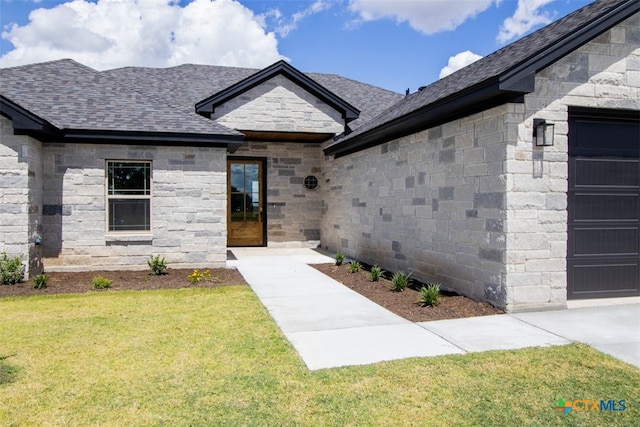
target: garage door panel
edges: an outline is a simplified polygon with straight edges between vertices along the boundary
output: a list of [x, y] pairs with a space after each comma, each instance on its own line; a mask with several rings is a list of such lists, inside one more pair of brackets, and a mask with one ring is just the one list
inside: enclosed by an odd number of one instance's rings
[[573, 267], [572, 275], [574, 280], [573, 293], [575, 298], [593, 298], [602, 297], [629, 296], [637, 294], [637, 287], [633, 284], [638, 283], [639, 277], [639, 266], [637, 262], [611, 264], [599, 263], [591, 265], [579, 265]]
[[638, 187], [640, 178], [639, 171], [640, 162], [637, 160], [623, 160], [583, 158], [575, 159], [575, 187], [578, 188], [585, 186], [602, 187]]
[[635, 221], [639, 219], [638, 206], [639, 194], [618, 194], [578, 193], [573, 196], [574, 207], [573, 216], [574, 221], [598, 221], [602, 222], [615, 221]]
[[[578, 155], [604, 155], [620, 157], [627, 157], [636, 158], [638, 147], [638, 125], [631, 120], [623, 120], [574, 119], [574, 129], [572, 129], [574, 139], [573, 143], [574, 153]], [[612, 130], [612, 126], [616, 128]]]
[[640, 116], [638, 112], [624, 112], [609, 110], [592, 110], [571, 108], [569, 112], [569, 154], [567, 272], [567, 298], [591, 298], [640, 295]]
[[597, 256], [639, 255], [639, 236], [638, 227], [620, 228], [581, 228], [577, 227], [573, 229], [574, 255], [578, 257]]

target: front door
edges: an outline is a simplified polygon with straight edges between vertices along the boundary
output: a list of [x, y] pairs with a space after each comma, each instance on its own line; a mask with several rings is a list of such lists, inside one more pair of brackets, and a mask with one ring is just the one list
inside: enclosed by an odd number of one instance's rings
[[263, 215], [263, 189], [264, 181], [263, 176], [264, 164], [262, 160], [231, 159], [227, 163], [228, 168], [227, 173], [228, 187], [227, 246], [263, 246], [265, 242], [265, 223]]

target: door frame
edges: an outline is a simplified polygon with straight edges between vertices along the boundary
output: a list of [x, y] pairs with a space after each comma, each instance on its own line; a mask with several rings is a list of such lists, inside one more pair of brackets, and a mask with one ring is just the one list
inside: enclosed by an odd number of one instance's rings
[[260, 162], [261, 166], [261, 174], [260, 178], [261, 182], [260, 196], [262, 200], [263, 211], [262, 212], [262, 238], [263, 244], [259, 245], [245, 246], [248, 247], [267, 247], [267, 241], [268, 217], [267, 210], [267, 158], [265, 157], [243, 156], [227, 156], [226, 165], [226, 181], [227, 201], [226, 216], [225, 220], [227, 225], [227, 239], [226, 243], [228, 247], [228, 229], [230, 210], [231, 199], [230, 186], [230, 172], [229, 168], [230, 162], [241, 162], [245, 161], [254, 162]]

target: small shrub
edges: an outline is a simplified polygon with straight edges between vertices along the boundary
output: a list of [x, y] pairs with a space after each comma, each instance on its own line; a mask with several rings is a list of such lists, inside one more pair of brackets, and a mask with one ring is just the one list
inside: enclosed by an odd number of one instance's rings
[[356, 273], [362, 269], [362, 265], [360, 262], [356, 261], [351, 261], [349, 264], [349, 270], [351, 274]]
[[427, 287], [423, 286], [420, 290], [421, 296], [421, 302], [423, 306], [435, 306], [439, 304], [440, 292], [440, 288], [441, 284], [436, 282], [437, 283], [431, 283], [426, 286]]
[[147, 262], [149, 267], [152, 271], [154, 275], [162, 275], [167, 274], [167, 264], [164, 257], [160, 258], [158, 254], [156, 257], [151, 256]]
[[338, 250], [335, 256], [335, 265], [338, 266], [342, 265], [345, 259], [345, 256], [343, 252], [339, 250]]
[[42, 274], [35, 275], [33, 279], [34, 287], [36, 289], [42, 289], [47, 287], [47, 284], [48, 278], [43, 272]]
[[92, 287], [97, 290], [106, 289], [110, 288], [112, 284], [112, 281], [99, 275], [92, 278]]
[[393, 290], [397, 292], [401, 292], [405, 290], [405, 288], [409, 285], [410, 281], [410, 277], [412, 273], [407, 274], [402, 271], [394, 273], [392, 278]]
[[187, 278], [191, 284], [195, 284], [201, 282], [199, 281], [216, 280], [212, 276], [209, 270], [206, 270], [201, 272], [197, 269], [195, 269], [191, 274], [187, 276]]
[[21, 255], [11, 258], [8, 257], [6, 253], [3, 253], [0, 262], [0, 283], [5, 284], [14, 284], [19, 282], [23, 280], [25, 272], [25, 267], [22, 262], [23, 256]]
[[375, 282], [379, 281], [379, 280], [383, 273], [383, 270], [377, 265], [375, 265], [371, 268], [370, 273], [370, 277], [371, 281]]

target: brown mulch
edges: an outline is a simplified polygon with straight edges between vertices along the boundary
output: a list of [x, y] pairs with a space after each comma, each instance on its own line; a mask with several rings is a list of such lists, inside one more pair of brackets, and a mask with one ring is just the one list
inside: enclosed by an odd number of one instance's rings
[[[47, 273], [48, 280], [46, 289], [34, 289], [32, 280], [12, 285], [0, 285], [0, 297], [49, 294], [96, 292], [106, 292], [102, 290], [94, 290], [91, 285], [92, 279], [99, 275], [112, 280], [112, 287], [107, 291], [120, 290], [140, 290], [190, 288], [190, 287], [211, 288], [223, 286], [248, 284], [236, 269], [209, 269], [214, 280], [205, 280], [195, 284], [190, 283], [187, 278], [193, 271], [192, 269], [170, 269], [167, 274], [155, 276], [149, 270], [139, 271], [100, 271], [78, 272], [55, 272]], [[481, 316], [503, 313], [504, 312], [484, 302], [478, 302], [460, 295], [444, 292], [437, 307], [423, 307], [420, 303], [420, 294], [416, 289], [408, 288], [402, 292], [393, 292], [391, 281], [381, 278], [379, 282], [371, 282], [369, 272], [364, 270], [354, 274], [350, 273], [346, 264], [338, 267], [333, 264], [318, 264], [313, 267], [396, 314], [414, 322]]]
[[32, 280], [12, 285], [0, 285], [0, 297], [68, 293], [105, 292], [101, 290], [93, 290], [92, 285], [92, 279], [97, 276], [101, 276], [113, 281], [110, 290], [135, 290], [172, 289], [196, 287], [201, 288], [210, 288], [233, 285], [247, 285], [242, 275], [237, 270], [221, 268], [217, 269], [209, 269], [213, 280], [204, 280], [192, 285], [187, 278], [192, 273], [193, 269], [169, 269], [165, 275], [153, 275], [149, 270], [139, 271], [100, 271], [78, 272], [55, 272], [45, 273], [48, 278], [46, 289], [34, 289]]
[[393, 291], [393, 285], [389, 280], [381, 278], [378, 282], [372, 282], [368, 271], [364, 270], [354, 273], [349, 272], [348, 264], [344, 264], [338, 267], [333, 264], [317, 264], [313, 267], [392, 312], [413, 322], [472, 317], [505, 313], [485, 302], [478, 302], [464, 296], [448, 292], [443, 292], [438, 305], [434, 307], [423, 307], [420, 303], [420, 292], [414, 288], [408, 287], [402, 292]]

